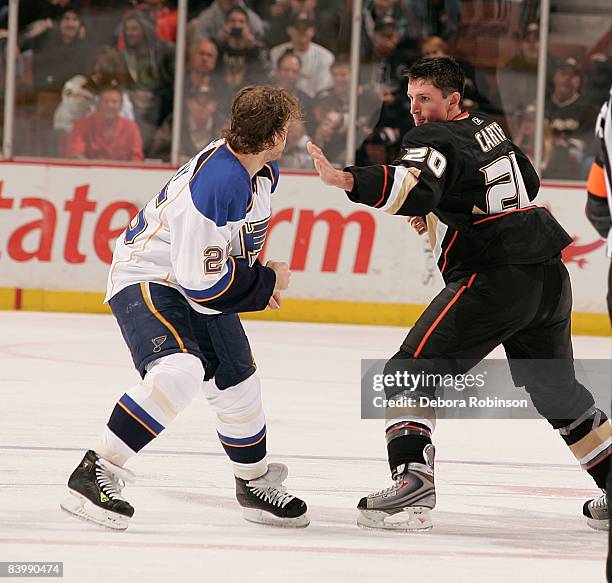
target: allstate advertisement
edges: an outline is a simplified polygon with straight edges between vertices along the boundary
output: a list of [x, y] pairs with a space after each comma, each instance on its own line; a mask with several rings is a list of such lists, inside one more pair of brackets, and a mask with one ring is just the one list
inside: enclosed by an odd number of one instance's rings
[[[142, 205], [158, 191], [173, 173], [172, 169], [5, 162], [0, 165], [0, 288], [8, 288], [103, 292], [115, 240]], [[273, 199], [273, 211], [262, 259], [288, 260], [293, 273], [292, 286], [285, 296], [291, 298], [361, 302], [426, 304], [442, 286], [426, 236], [418, 237], [402, 217], [395, 217], [351, 203], [340, 190], [324, 186], [315, 175], [282, 173], [278, 189]], [[585, 217], [586, 190], [578, 185], [544, 185], [536, 203], [548, 206], [575, 240], [563, 256], [572, 276], [575, 311], [605, 313], [608, 262], [604, 253], [603, 243]]]

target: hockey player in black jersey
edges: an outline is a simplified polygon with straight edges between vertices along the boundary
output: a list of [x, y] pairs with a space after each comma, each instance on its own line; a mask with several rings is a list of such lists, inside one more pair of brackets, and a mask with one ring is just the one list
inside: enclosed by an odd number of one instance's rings
[[[595, 407], [591, 393], [575, 379], [570, 324], [572, 298], [569, 275], [559, 255], [572, 239], [546, 209], [534, 203], [539, 187], [539, 177], [523, 152], [507, 139], [500, 125], [485, 117], [460, 110], [464, 78], [461, 68], [451, 58], [435, 58], [417, 62], [408, 73], [408, 94], [416, 127], [405, 134], [399, 159], [390, 165], [348, 167], [343, 171], [333, 168], [316, 144], [307, 145], [322, 182], [344, 189], [352, 202], [368, 205], [391, 214], [409, 216], [417, 230], [424, 232], [426, 224], [436, 261], [446, 285], [424, 311], [384, 371], [420, 371], [427, 363], [447, 367], [443, 372], [464, 373], [501, 343], [506, 351], [515, 382], [525, 385], [536, 408], [558, 432], [599, 488], [605, 488], [611, 448], [610, 424], [604, 413]], [[387, 409], [386, 439], [393, 486], [360, 499], [358, 524], [365, 527], [398, 530], [424, 530], [433, 527], [429, 513], [436, 503], [433, 462], [435, 450], [431, 438], [435, 420], [432, 409]], [[585, 503], [583, 511], [590, 526], [603, 529], [608, 525], [606, 494]], [[535, 363], [535, 359], [555, 359], [554, 380], [545, 375], [536, 382], [526, 363]], [[566, 414], [562, 420], [557, 413], [560, 402]]]

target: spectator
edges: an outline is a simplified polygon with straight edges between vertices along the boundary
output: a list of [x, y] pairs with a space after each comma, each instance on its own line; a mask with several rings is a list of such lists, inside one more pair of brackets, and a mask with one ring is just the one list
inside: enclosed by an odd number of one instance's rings
[[158, 38], [165, 41], [175, 43], [176, 41], [178, 14], [176, 1], [164, 0], [144, 0], [136, 4], [136, 9], [141, 11], [149, 17], [155, 24], [155, 30]]
[[[484, 76], [478, 74], [474, 66], [463, 59], [455, 58], [465, 73], [465, 82], [463, 98], [463, 109], [471, 111], [476, 110], [492, 114], [499, 113], [499, 110], [491, 102], [488, 96], [490, 92]], [[448, 57], [452, 57], [449, 50], [448, 44], [441, 38], [437, 36], [431, 36], [422, 40], [421, 45], [421, 57], [425, 58]]]
[[391, 87], [383, 83], [378, 86], [379, 97], [381, 104], [379, 117], [373, 116], [373, 130], [364, 132], [367, 137], [361, 147], [357, 150], [356, 159], [359, 165], [384, 164], [389, 163], [396, 159], [399, 153], [402, 136], [415, 125], [410, 114], [410, 102], [403, 96], [398, 96], [397, 92], [394, 92]]
[[462, 0], [429, 0], [425, 2], [422, 0], [403, 0], [411, 12], [415, 15], [417, 22], [417, 28], [420, 37], [427, 36], [438, 36], [446, 40], [453, 38], [456, 34], [458, 30], [461, 17]]
[[285, 89], [297, 97], [305, 114], [306, 118], [308, 118], [312, 103], [311, 97], [299, 89], [297, 85], [301, 77], [301, 60], [292, 49], [287, 49], [279, 58], [274, 74], [274, 80], [277, 85]]
[[[78, 9], [81, 9], [81, 2], [74, 0], [28, 0], [19, 2], [18, 20], [20, 31], [24, 31], [30, 36], [35, 36], [36, 32], [40, 32], [39, 27], [47, 28], [51, 25], [53, 20], [60, 18], [68, 3]], [[8, 28], [8, 6], [1, 10], [0, 24], [0, 28]], [[8, 0], [4, 1], [8, 5]]]
[[[182, 127], [180, 134], [180, 164], [185, 162], [217, 137], [225, 122], [225, 117], [219, 114], [219, 98], [207, 87], [203, 86], [193, 90], [186, 101], [186, 106], [183, 111]], [[169, 161], [171, 152], [173, 119], [171, 113], [156, 133], [150, 151], [150, 157]]]
[[306, 13], [315, 23], [316, 34], [313, 41], [335, 52], [338, 48], [341, 32], [350, 19], [346, 17], [346, 10], [343, 2], [326, 2], [320, 6], [318, 0], [288, 0], [284, 1], [275, 1], [269, 8], [269, 14], [267, 19], [270, 25], [270, 29], [266, 36], [267, 45], [271, 47], [290, 41], [287, 29], [293, 19], [300, 13]]
[[301, 120], [295, 120], [289, 126], [287, 134], [287, 141], [283, 156], [279, 163], [280, 167], [283, 168], [298, 170], [312, 169], [312, 159], [308, 153], [305, 145], [311, 140], [307, 134], [304, 124]]
[[[351, 75], [350, 64], [344, 56], [340, 56], [331, 67], [331, 72], [333, 83], [332, 87], [319, 93], [312, 106], [313, 115], [306, 127], [314, 142], [320, 144], [333, 164], [343, 164], [346, 158], [346, 143], [349, 124], [349, 106]], [[357, 92], [358, 97], [356, 125], [357, 129], [356, 141], [358, 145], [370, 134], [374, 125], [380, 114], [381, 103], [379, 98], [370, 88], [359, 85]]]
[[[509, 129], [512, 139], [518, 134], [519, 130], [517, 123], [528, 106], [535, 102], [537, 89], [537, 74], [539, 51], [539, 25], [534, 22], [528, 24], [525, 35], [519, 45], [517, 54], [502, 66], [497, 68], [497, 80], [502, 108], [506, 116]], [[552, 73], [554, 69], [554, 63], [549, 57], [547, 68], [547, 95], [552, 91]]]
[[174, 46], [158, 39], [151, 21], [141, 12], [133, 12], [125, 15], [122, 26], [122, 33], [125, 39], [125, 48], [120, 51], [128, 76], [128, 93], [134, 106], [136, 120], [141, 130], [145, 152], [147, 152], [155, 131], [171, 111], [173, 90], [174, 64]]
[[612, 78], [612, 50], [609, 54], [601, 53], [594, 53], [590, 56], [588, 69], [586, 75], [584, 91], [584, 95], [588, 102], [595, 107], [598, 107], [601, 103], [605, 101], [609, 94], [609, 85]]
[[138, 127], [134, 122], [120, 116], [122, 101], [121, 91], [115, 88], [107, 88], [101, 92], [97, 105], [96, 112], [77, 121], [69, 137], [66, 153], [66, 157], [95, 160], [143, 161], [142, 141]]
[[20, 101], [25, 107], [26, 111], [21, 111], [26, 115], [31, 135], [32, 150], [26, 153], [30, 155], [49, 156], [57, 155], [52, 126], [54, 112], [60, 102], [62, 88], [68, 79], [86, 70], [89, 57], [89, 47], [79, 11], [75, 5], [69, 4], [64, 7], [59, 21], [34, 37], [24, 36], [20, 46], [21, 51], [31, 51], [32, 81], [31, 93], [27, 88], [20, 96]]
[[569, 58], [559, 64], [555, 70], [553, 79], [554, 87], [552, 94], [548, 97], [545, 108], [545, 115], [550, 128], [552, 142], [550, 160], [543, 176], [548, 177], [570, 179], [585, 179], [588, 168], [593, 160], [588, 158], [590, 151], [588, 146], [591, 141], [592, 128], [595, 122], [597, 111], [580, 93], [582, 75], [575, 59]]
[[202, 39], [195, 44], [190, 53], [188, 72], [186, 78], [186, 95], [203, 88], [215, 94], [219, 100], [222, 111], [228, 108], [225, 106], [231, 102], [231, 91], [221, 74], [218, 67], [218, 61], [219, 51], [215, 43], [206, 39]]
[[192, 20], [189, 26], [190, 37], [193, 43], [202, 38], [207, 38], [215, 41], [224, 42], [219, 37], [220, 32], [224, 30], [227, 19], [227, 15], [232, 8], [239, 7], [243, 9], [246, 13], [252, 33], [259, 42], [263, 41], [264, 35], [264, 25], [262, 20], [256, 13], [246, 6], [243, 0], [214, 0], [210, 7], [203, 11], [199, 16]]
[[414, 45], [420, 36], [420, 28], [416, 19], [405, 0], [365, 0], [363, 8], [363, 28], [366, 38], [372, 42], [377, 25], [385, 19], [391, 19], [397, 23], [396, 28], [400, 37], [400, 41], [407, 41], [412, 40]]
[[118, 36], [119, 32], [118, 27], [127, 11], [133, 9], [133, 4], [132, 0], [89, 0], [86, 15], [86, 21], [88, 25], [88, 37], [94, 46], [106, 45], [124, 48], [118, 44]]
[[[534, 164], [535, 158], [535, 122], [536, 108], [535, 104], [529, 104], [523, 109], [516, 112], [512, 121], [513, 125], [517, 128], [513, 141], [529, 158]], [[552, 141], [552, 135], [550, 125], [545, 121], [544, 128], [543, 150], [541, 164], [542, 170], [545, 170], [550, 160]]]
[[33, 37], [25, 36], [20, 45], [21, 51], [32, 50], [33, 85], [36, 92], [46, 91], [55, 93], [59, 95], [65, 82], [74, 75], [86, 69], [89, 52], [89, 45], [86, 40], [86, 32], [81, 19], [80, 12], [74, 5], [70, 4], [65, 7], [57, 24], [50, 24], [44, 31]]
[[338, 112], [330, 100], [319, 100], [313, 106], [314, 128], [313, 141], [323, 149], [327, 158], [335, 165], [343, 165], [346, 158], [346, 141], [344, 137], [346, 130], [344, 126], [345, 119], [342, 113]]
[[362, 47], [363, 54], [361, 70], [361, 80], [364, 85], [369, 86], [372, 90], [379, 91], [379, 86], [382, 84], [395, 95], [398, 100], [406, 100], [407, 85], [402, 75], [403, 71], [412, 63], [417, 55], [410, 51], [399, 47], [400, 35], [398, 24], [392, 17], [387, 16], [377, 21], [371, 42], [365, 38]]
[[[68, 80], [64, 86], [62, 93], [62, 100], [54, 115], [54, 129], [63, 134], [69, 133], [73, 129], [75, 121], [94, 112], [97, 98], [101, 90], [109, 86], [124, 87], [127, 80], [127, 73], [124, 68], [120, 55], [114, 48], [107, 46], [101, 46], [95, 52], [90, 76], [77, 75]], [[132, 103], [127, 93], [123, 93], [121, 116], [134, 121], [134, 112]]]
[[301, 77], [296, 86], [312, 98], [319, 92], [332, 86], [330, 68], [334, 61], [334, 55], [327, 49], [311, 41], [315, 35], [315, 23], [307, 13], [303, 12], [296, 15], [291, 22], [287, 29], [291, 42], [281, 44], [271, 49], [270, 54], [273, 65], [276, 66], [281, 56], [288, 49], [292, 49], [302, 62]]
[[250, 84], [260, 84], [266, 80], [269, 74], [267, 54], [265, 48], [256, 39], [251, 29], [247, 12], [242, 7], [234, 7], [228, 12], [223, 30], [219, 34], [219, 51], [223, 77], [232, 92], [236, 92], [241, 88]]

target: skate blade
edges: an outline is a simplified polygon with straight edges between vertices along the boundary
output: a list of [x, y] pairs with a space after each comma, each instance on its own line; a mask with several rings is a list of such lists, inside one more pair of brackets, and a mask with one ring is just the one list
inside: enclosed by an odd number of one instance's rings
[[122, 531], [127, 529], [129, 521], [128, 517], [98, 507], [92, 503], [85, 497], [75, 491], [69, 490], [69, 494], [64, 501], [59, 504], [63, 511], [77, 518], [109, 529]]
[[293, 518], [282, 518], [260, 509], [246, 508], [242, 508], [242, 514], [244, 519], [250, 522], [254, 523], [274, 526], [286, 528], [304, 528], [308, 526], [310, 522], [309, 518], [306, 514]]
[[357, 525], [362, 528], [376, 530], [385, 530], [401, 532], [425, 532], [430, 531], [433, 527], [430, 515], [430, 509], [423, 507], [411, 507], [394, 514], [389, 514], [383, 511], [367, 510], [360, 510], [357, 519]]
[[589, 527], [595, 530], [609, 531], [609, 520], [607, 519], [603, 520], [599, 520], [590, 518], [586, 518], [586, 522]]

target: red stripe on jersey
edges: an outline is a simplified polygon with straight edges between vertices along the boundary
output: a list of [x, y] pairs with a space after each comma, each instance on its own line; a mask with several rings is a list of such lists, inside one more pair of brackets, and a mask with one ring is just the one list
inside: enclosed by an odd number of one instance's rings
[[466, 285], [462, 286], [429, 328], [421, 341], [414, 354], [414, 359], [418, 358], [427, 341], [442, 320], [450, 309], [463, 293], [467, 289], [471, 286], [477, 274], [475, 272], [470, 278]]
[[447, 264], [447, 255], [454, 243], [458, 235], [458, 230], [456, 230], [448, 246], [445, 251], [444, 256], [444, 261], [441, 270], [440, 270], [442, 274], [443, 274]]
[[373, 208], [378, 208], [378, 207], [384, 200], [388, 179], [388, 169], [387, 165], [382, 165], [382, 166], [384, 173], [384, 179], [381, 197], [378, 202], [374, 205], [373, 204]]
[[497, 219], [512, 213], [521, 212], [528, 210], [534, 209], [535, 208], [539, 208], [538, 205], [532, 205], [527, 207], [519, 209], [515, 209], [494, 215], [490, 216], [486, 218], [475, 221], [471, 224], [475, 225], [483, 223], [492, 220]]

